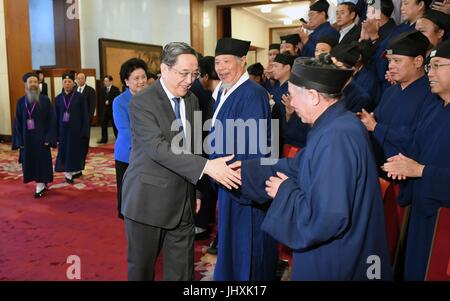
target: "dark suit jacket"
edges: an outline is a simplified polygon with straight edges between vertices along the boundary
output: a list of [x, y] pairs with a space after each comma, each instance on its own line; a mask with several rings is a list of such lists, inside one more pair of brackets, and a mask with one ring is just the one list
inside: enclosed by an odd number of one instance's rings
[[86, 99], [88, 104], [90, 121], [92, 121], [92, 117], [93, 118], [96, 106], [96, 102], [97, 98], [96, 97], [96, 90], [91, 87], [87, 85], [84, 88], [82, 93], [85, 98]]
[[[193, 218], [195, 206], [195, 186], [206, 164], [207, 159], [200, 156], [189, 154], [175, 154], [171, 147], [172, 138], [179, 133], [170, 130], [172, 124], [175, 120], [175, 115], [170, 102], [158, 78], [155, 84], [145, 89], [134, 96], [129, 105], [129, 112], [132, 134], [132, 146], [129, 166], [124, 176], [122, 190], [122, 214], [129, 219], [148, 225], [169, 229], [175, 228], [180, 222], [185, 205], [190, 207]], [[186, 111], [186, 121], [191, 123], [191, 136], [194, 132], [193, 117], [195, 111], [199, 110], [198, 100], [193, 93], [189, 92], [184, 98]], [[190, 146], [192, 150], [195, 141], [193, 137]], [[201, 139], [201, 133], [197, 133], [197, 139]]]
[[44, 95], [48, 96], [48, 86], [44, 81], [42, 84], [41, 94]]
[[350, 43], [353, 41], [358, 41], [360, 37], [361, 32], [361, 28], [359, 25], [355, 25], [344, 37], [339, 44], [345, 44]]
[[[100, 99], [99, 108], [99, 116], [102, 116], [103, 112], [104, 112], [105, 108], [111, 110], [114, 99], [121, 94], [119, 88], [113, 85], [112, 85], [108, 94], [106, 91], [106, 87], [103, 87], [100, 91], [100, 96], [99, 94]], [[106, 101], [108, 101], [108, 104], [106, 104]]]

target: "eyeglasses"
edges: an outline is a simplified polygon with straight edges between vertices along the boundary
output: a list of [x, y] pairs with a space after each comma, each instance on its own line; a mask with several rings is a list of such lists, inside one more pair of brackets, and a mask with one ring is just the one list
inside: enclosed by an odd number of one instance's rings
[[450, 63], [444, 64], [432, 63], [428, 63], [430, 64], [425, 65], [425, 70], [427, 73], [431, 71], [433, 68], [436, 72], [440, 67], [446, 66], [449, 66], [450, 64]]
[[171, 70], [172, 70], [176, 73], [184, 80], [190, 75], [192, 80], [195, 80], [199, 78], [200, 74], [198, 71], [190, 72], [181, 72], [172, 67]]

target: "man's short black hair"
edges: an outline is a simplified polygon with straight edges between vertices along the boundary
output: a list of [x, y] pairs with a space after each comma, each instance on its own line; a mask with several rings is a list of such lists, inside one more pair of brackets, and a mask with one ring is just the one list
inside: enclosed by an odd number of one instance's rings
[[258, 76], [262, 77], [264, 73], [264, 68], [261, 63], [257, 63], [250, 65], [247, 69], [248, 73], [251, 75]]
[[108, 78], [109, 81], [113, 81], [113, 77], [111, 75], [108, 75], [104, 76], [104, 79]]
[[343, 2], [338, 4], [339, 5], [345, 5], [348, 9], [351, 15], [352, 11], [354, 14], [353, 22], [355, 20], [358, 15], [358, 9], [356, 5], [354, 3], [350, 2]]
[[206, 56], [199, 59], [199, 68], [200, 76], [203, 77], [208, 74], [208, 78], [212, 80], [219, 80], [219, 78], [216, 71], [215, 70], [215, 58], [211, 56]]

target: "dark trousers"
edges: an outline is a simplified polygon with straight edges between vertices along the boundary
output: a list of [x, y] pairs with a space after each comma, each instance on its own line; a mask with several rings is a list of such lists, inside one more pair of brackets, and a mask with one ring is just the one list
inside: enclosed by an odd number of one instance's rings
[[209, 224], [215, 224], [216, 211], [217, 199], [217, 192], [212, 188], [210, 177], [204, 176], [197, 184], [197, 188], [201, 193], [201, 206], [199, 212], [195, 216], [195, 226], [205, 229], [209, 229]]
[[118, 131], [115, 125], [113, 118], [112, 112], [112, 108], [110, 107], [111, 106], [107, 107], [103, 110], [101, 123], [102, 133], [101, 140], [105, 142], [109, 141], [108, 140], [108, 130], [109, 122], [111, 121], [113, 127], [113, 131], [116, 138], [117, 138], [117, 135]]
[[115, 160], [116, 180], [117, 186], [117, 190], [118, 210], [118, 216], [123, 219], [123, 215], [121, 213], [121, 203], [122, 183], [123, 177], [127, 169], [129, 164], [127, 163]]
[[194, 246], [195, 228], [192, 222], [192, 215], [189, 203], [187, 201], [183, 214], [181, 222], [176, 228], [169, 230], [148, 225], [136, 222], [125, 217], [125, 224], [128, 243], [128, 281], [150, 281], [154, 280], [155, 274], [155, 267], [158, 256], [162, 248], [163, 254], [163, 281], [190, 281], [194, 280]]

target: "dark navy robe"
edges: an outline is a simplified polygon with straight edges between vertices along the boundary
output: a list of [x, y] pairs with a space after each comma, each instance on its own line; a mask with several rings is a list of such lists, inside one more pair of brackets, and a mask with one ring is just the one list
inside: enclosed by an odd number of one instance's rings
[[323, 23], [314, 30], [309, 36], [308, 42], [305, 44], [301, 52], [301, 56], [304, 57], [314, 57], [315, 55], [315, 50], [317, 42], [322, 36], [332, 36], [339, 40], [340, 33], [337, 31], [331, 26], [329, 22], [324, 22], [326, 23]]
[[371, 103], [369, 104], [367, 108], [369, 112], [373, 111], [376, 107], [379, 101], [376, 98], [378, 94], [378, 84], [373, 70], [367, 67], [368, 66], [363, 66], [363, 68], [353, 76], [353, 80], [352, 81], [356, 83], [368, 94], [371, 99]]
[[392, 275], [388, 253], [382, 201], [376, 168], [367, 132], [356, 116], [346, 110], [342, 103], [338, 102], [326, 110], [315, 123], [308, 135], [307, 146], [293, 158], [282, 159], [275, 165], [260, 165], [260, 160], [243, 161], [241, 170], [243, 195], [263, 203], [269, 201], [265, 189], [265, 181], [278, 171], [286, 174], [289, 178], [281, 184], [277, 194], [271, 204], [263, 224], [261, 228], [280, 242], [294, 249], [293, 257], [292, 280], [368, 280], [368, 270], [373, 254], [380, 260], [379, 273], [382, 280], [392, 280]]
[[[238, 281], [257, 280], [275, 280], [278, 259], [277, 242], [267, 234], [261, 230], [261, 224], [266, 214], [267, 206], [262, 206], [250, 199], [243, 197], [237, 190], [230, 191], [220, 185], [218, 193], [218, 256], [214, 274], [214, 280], [234, 280]], [[259, 119], [270, 121], [270, 106], [267, 92], [262, 86], [251, 80], [247, 80], [230, 94], [220, 109], [214, 127], [209, 135], [213, 152], [209, 158], [213, 159], [227, 155], [227, 139], [232, 133], [226, 129], [225, 124], [227, 119], [235, 120], [240, 119], [244, 121], [255, 120], [257, 124]], [[267, 138], [270, 133], [270, 126], [266, 129], [259, 129], [257, 135], [253, 134], [251, 138], [247, 129], [244, 139], [239, 140], [235, 129], [233, 142], [229, 154], [235, 154], [235, 160], [247, 160], [261, 157], [265, 155], [258, 146], [260, 139]], [[217, 127], [217, 121], [223, 122], [224, 128], [222, 137]], [[238, 153], [239, 147], [245, 147], [243, 155]], [[221, 94], [220, 92], [215, 103], [220, 103]], [[223, 150], [218, 149], [219, 143], [223, 143]], [[257, 144], [254, 139], [259, 139]], [[254, 146], [256, 151], [251, 151]]]
[[399, 153], [404, 153], [412, 143], [417, 123], [422, 113], [423, 109], [432, 96], [427, 76], [424, 75], [403, 90], [399, 84], [395, 85], [386, 90], [380, 103], [375, 110], [374, 113], [377, 124], [372, 134], [377, 163], [380, 167], [386, 160], [386, 159]]
[[[75, 91], [67, 95], [63, 92], [56, 97], [57, 131], [57, 135], [59, 143], [58, 148], [58, 153], [55, 167], [55, 171], [60, 172], [74, 172], [82, 170], [84, 165], [84, 153], [83, 143], [87, 137], [89, 137], [90, 128], [89, 121], [89, 113], [87, 103], [82, 94]], [[70, 115], [69, 122], [64, 122], [63, 117], [66, 110], [65, 104], [62, 96], [64, 95], [68, 104], [71, 97], [73, 95], [68, 111]]]
[[439, 207], [450, 207], [450, 105], [444, 107], [443, 102], [439, 97], [434, 96], [424, 113], [424, 117], [417, 128], [413, 144], [407, 155], [424, 166], [423, 177], [406, 180], [401, 186], [401, 192], [398, 200], [401, 205], [411, 204], [411, 207], [406, 245], [404, 279], [407, 280], [424, 281], [437, 213]]
[[55, 110], [48, 97], [41, 94], [38, 102], [35, 106], [31, 116], [34, 121], [35, 129], [27, 129], [27, 122], [29, 115], [27, 111], [32, 109], [33, 105], [28, 103], [28, 110], [27, 109], [25, 105], [27, 98], [23, 97], [18, 100], [16, 107], [16, 114], [13, 133], [13, 149], [20, 149], [19, 161], [22, 165], [24, 183], [35, 181], [38, 183], [49, 183], [53, 181], [53, 168], [50, 147], [56, 148], [56, 119]]
[[343, 89], [343, 95], [340, 101], [344, 103], [346, 109], [354, 113], [361, 112], [363, 108], [366, 109], [371, 105], [372, 99], [369, 95], [359, 84], [353, 80]]

